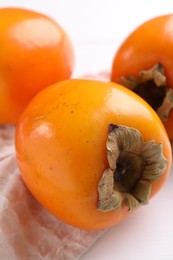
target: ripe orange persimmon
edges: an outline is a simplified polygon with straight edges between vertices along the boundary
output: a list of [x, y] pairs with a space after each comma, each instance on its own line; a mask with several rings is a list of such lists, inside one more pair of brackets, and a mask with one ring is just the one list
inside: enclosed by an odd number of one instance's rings
[[173, 140], [173, 14], [160, 16], [148, 21], [141, 25], [130, 34], [125, 40], [117, 51], [114, 58], [112, 67], [111, 78], [112, 81], [119, 83], [131, 89], [142, 97], [155, 109], [162, 120], [170, 139]]
[[16, 151], [18, 164], [24, 181], [31, 192], [45, 208], [65, 222], [78, 227], [90, 229], [98, 229], [113, 225], [127, 216], [129, 212], [140, 205], [148, 203], [149, 198], [158, 192], [164, 183], [170, 169], [171, 161], [171, 152], [170, 143], [161, 121], [152, 108], [142, 99], [131, 91], [115, 83], [105, 83], [97, 81], [76, 79], [78, 80], [67, 80], [53, 85], [40, 92], [29, 104], [19, 120], [16, 131]]
[[51, 18], [37, 12], [15, 8], [1, 8], [0, 11], [0, 123], [15, 123], [25, 107], [35, 94], [45, 87], [58, 81], [66, 79], [70, 77], [74, 66], [74, 56], [72, 44], [68, 36], [60, 26], [54, 21]]

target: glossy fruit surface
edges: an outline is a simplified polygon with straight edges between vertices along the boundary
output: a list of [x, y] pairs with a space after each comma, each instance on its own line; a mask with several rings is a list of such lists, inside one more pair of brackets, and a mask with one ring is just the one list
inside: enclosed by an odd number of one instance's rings
[[117, 84], [94, 81], [77, 79], [79, 80], [67, 80], [51, 86], [43, 90], [33, 99], [22, 115], [17, 126], [16, 137], [16, 148], [17, 158], [23, 179], [30, 191], [45, 208], [65, 222], [78, 227], [90, 229], [98, 229], [113, 225], [129, 214], [127, 208], [123, 206], [118, 210], [103, 212], [97, 209], [98, 199], [98, 192], [97, 187], [104, 170], [108, 167], [106, 144], [109, 124], [119, 124], [138, 129], [146, 141], [153, 140], [157, 143], [161, 143], [163, 148], [163, 153], [167, 161], [166, 169], [158, 181], [153, 182], [151, 196], [158, 192], [162, 186], [169, 172], [171, 161], [171, 151], [169, 141], [163, 125], [157, 115], [147, 103], [131, 91]]
[[51, 84], [70, 77], [74, 66], [74, 56], [72, 44], [68, 36], [60, 26], [54, 21], [51, 18], [39, 13], [27, 10], [14, 8], [1, 8], [0, 11], [0, 123], [15, 123], [27, 104], [33, 97], [37, 93], [42, 89]]
[[[115, 55], [112, 66], [111, 79], [113, 81], [122, 84], [121, 77], [138, 77], [141, 71], [150, 69], [157, 64], [162, 64], [166, 78], [166, 84], [168, 88], [173, 88], [173, 23], [173, 14], [156, 17], [150, 20], [141, 25], [136, 29], [127, 37], [118, 50]], [[170, 139], [173, 140], [173, 110], [171, 110], [168, 119], [163, 122], [164, 124]]]

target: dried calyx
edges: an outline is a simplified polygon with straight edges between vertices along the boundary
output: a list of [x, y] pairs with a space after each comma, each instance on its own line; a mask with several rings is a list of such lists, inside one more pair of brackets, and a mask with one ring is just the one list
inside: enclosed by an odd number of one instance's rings
[[170, 112], [173, 107], [173, 89], [167, 86], [166, 77], [164, 73], [164, 69], [163, 65], [159, 64], [157, 64], [149, 70], [145, 70], [141, 71], [137, 77], [129, 76], [131, 77], [121, 77], [121, 84], [132, 90], [139, 95], [149, 103], [158, 114], [160, 117], [162, 121], [166, 121], [168, 118]]
[[107, 155], [109, 166], [109, 168], [104, 171], [101, 179], [98, 185], [99, 198], [98, 205], [98, 209], [104, 212], [120, 209], [124, 203], [130, 211], [137, 207], [140, 204], [144, 205], [148, 203], [152, 186], [152, 182], [160, 178], [161, 174], [165, 171], [166, 165], [166, 160], [163, 155], [162, 150], [162, 144], [157, 144], [153, 141], [144, 142], [143, 137], [137, 129], [119, 125], [110, 124], [108, 130], [107, 151]]

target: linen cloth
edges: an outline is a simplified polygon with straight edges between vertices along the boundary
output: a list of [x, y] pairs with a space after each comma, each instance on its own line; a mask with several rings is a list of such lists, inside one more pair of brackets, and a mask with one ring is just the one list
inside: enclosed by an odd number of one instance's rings
[[[0, 125], [0, 259], [3, 260], [78, 260], [93, 244], [105, 230], [91, 231], [79, 229], [66, 224], [53, 216], [37, 202], [28, 190], [23, 182], [16, 162], [14, 141], [15, 135], [15, 126], [10, 126]], [[84, 78], [98, 78], [102, 80], [107, 80], [107, 73], [101, 73], [96, 76], [98, 77], [88, 75], [82, 77]]]

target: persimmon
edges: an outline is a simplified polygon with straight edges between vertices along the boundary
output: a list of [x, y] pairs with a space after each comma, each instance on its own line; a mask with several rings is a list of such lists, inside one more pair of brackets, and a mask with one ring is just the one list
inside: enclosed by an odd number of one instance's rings
[[16, 8], [1, 8], [0, 11], [0, 124], [15, 124], [19, 117], [30, 100], [42, 89], [55, 82], [69, 78], [72, 73], [74, 65], [74, 53], [72, 44], [70, 39], [66, 32], [54, 21], [49, 17], [40, 13], [28, 10]]
[[124, 41], [119, 48], [116, 53], [113, 60], [111, 75], [111, 80], [121, 84], [129, 88], [142, 97], [153, 107], [160, 117], [167, 131], [169, 137], [173, 142], [173, 72], [173, 14], [156, 17], [147, 21], [134, 30]]
[[141, 98], [131, 91], [115, 83], [106, 83], [92, 80], [70, 79], [53, 85], [41, 91], [29, 104], [18, 122], [16, 132], [16, 152], [18, 164], [24, 181], [31, 192], [40, 203], [53, 214], [68, 224], [82, 228], [91, 229], [98, 229], [110, 226], [125, 218], [135, 208], [148, 203], [149, 199], [161, 189], [169, 173], [171, 162], [171, 152], [170, 143], [162, 123], [153, 109]]

